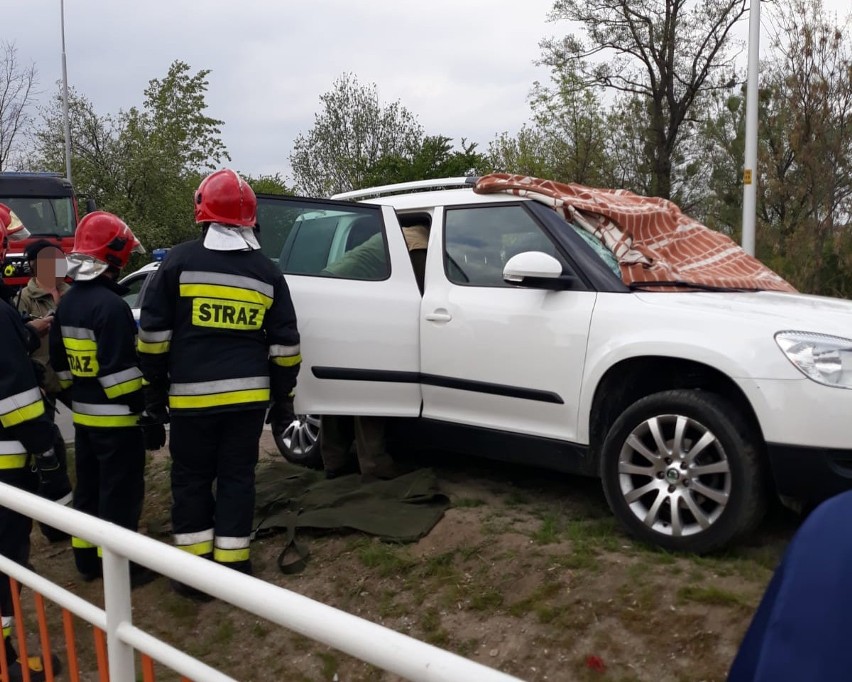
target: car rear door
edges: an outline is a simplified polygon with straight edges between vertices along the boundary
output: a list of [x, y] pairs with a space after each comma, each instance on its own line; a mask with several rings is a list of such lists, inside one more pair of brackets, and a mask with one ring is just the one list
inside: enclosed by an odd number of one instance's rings
[[260, 195], [258, 210], [263, 251], [278, 263], [290, 288], [297, 314], [303, 360], [296, 390], [296, 408], [300, 413], [417, 416], [421, 406], [419, 375], [419, 317], [421, 298], [395, 212], [389, 207], [338, 201]]

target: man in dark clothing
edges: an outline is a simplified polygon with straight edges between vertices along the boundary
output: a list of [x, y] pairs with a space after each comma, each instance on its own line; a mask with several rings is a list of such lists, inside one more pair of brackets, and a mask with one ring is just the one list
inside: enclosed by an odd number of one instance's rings
[[[50, 361], [63, 387], [71, 386], [72, 411], [75, 428], [76, 486], [73, 497], [73, 508], [135, 531], [141, 514], [144, 492], [145, 449], [142, 430], [138, 423], [144, 404], [142, 377], [135, 348], [136, 327], [130, 310], [121, 297], [124, 289], [114, 281], [133, 253], [144, 251], [128, 226], [115, 215], [98, 211], [86, 215], [77, 228], [74, 248], [69, 258], [69, 275], [75, 282], [59, 303], [50, 335]], [[71, 537], [76, 567], [85, 581], [101, 576], [100, 548], [85, 538]], [[135, 586], [148, 581], [155, 576], [141, 566], [131, 565], [131, 577]]]
[[[32, 348], [32, 335], [25, 327], [18, 312], [4, 300], [0, 302], [0, 418], [0, 482], [34, 493], [39, 485], [39, 472], [47, 482], [59, 472], [59, 463], [53, 449], [53, 433], [50, 422], [45, 416], [45, 409], [35, 372], [28, 356]], [[30, 680], [37, 682], [45, 679], [43, 660], [39, 657], [29, 657], [25, 663], [19, 659], [11, 640], [13, 621], [13, 602], [10, 582], [5, 575], [0, 574], [0, 613], [4, 643], [4, 652], [11, 680], [23, 680], [24, 664], [29, 670]], [[4, 507], [0, 507], [0, 554], [26, 566], [29, 560], [31, 519]], [[8, 224], [0, 212], [0, 263], [5, 256]], [[54, 672], [58, 672], [58, 661], [54, 661]]]
[[[266, 407], [273, 401], [269, 420], [283, 423], [294, 418], [292, 394], [301, 360], [295, 312], [284, 277], [270, 259], [262, 254], [255, 234], [257, 201], [253, 191], [233, 170], [220, 170], [203, 179], [195, 195], [195, 221], [204, 225], [203, 238], [173, 247], [151, 283], [142, 303], [138, 346], [145, 376], [152, 386], [145, 419], [152, 422], [170, 420], [172, 523], [175, 546], [243, 572], [251, 572], [249, 545], [254, 508], [255, 468]], [[200, 598], [198, 592], [175, 582], [172, 587], [183, 595]]]

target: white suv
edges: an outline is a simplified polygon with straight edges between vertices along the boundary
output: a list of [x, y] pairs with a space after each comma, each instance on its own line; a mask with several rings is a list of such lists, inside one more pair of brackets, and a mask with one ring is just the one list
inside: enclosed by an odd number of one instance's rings
[[[837, 299], [759, 291], [649, 291], [623, 284], [611, 254], [544, 204], [508, 195], [475, 195], [469, 178], [402, 184], [347, 193], [331, 200], [260, 196], [259, 217], [264, 250], [279, 262], [295, 301], [302, 341], [303, 364], [297, 389], [297, 411], [308, 415], [350, 414], [413, 418], [406, 428], [421, 441], [426, 433], [456, 449], [600, 478], [615, 517], [635, 536], [668, 549], [701, 552], [719, 547], [758, 525], [770, 493], [811, 503], [852, 485], [852, 303]], [[400, 225], [430, 224], [423, 294], [419, 289]], [[316, 438], [316, 417], [293, 425], [284, 436], [293, 460], [307, 457]]]

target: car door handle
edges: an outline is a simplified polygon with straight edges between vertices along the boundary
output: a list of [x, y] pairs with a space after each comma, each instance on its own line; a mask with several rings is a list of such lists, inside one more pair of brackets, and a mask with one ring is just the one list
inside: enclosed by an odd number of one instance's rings
[[430, 313], [426, 314], [424, 318], [428, 321], [441, 322], [448, 322], [452, 320], [452, 315], [448, 313], [445, 309], [438, 309]]

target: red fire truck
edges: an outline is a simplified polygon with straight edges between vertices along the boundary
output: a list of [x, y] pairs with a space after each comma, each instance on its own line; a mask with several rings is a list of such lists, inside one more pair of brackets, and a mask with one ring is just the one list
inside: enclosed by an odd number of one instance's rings
[[[79, 217], [78, 202], [71, 183], [59, 173], [0, 172], [0, 203], [7, 205], [22, 224], [25, 230], [18, 233], [27, 236], [10, 239], [6, 262], [0, 264], [4, 281], [11, 286], [25, 285], [30, 276], [28, 266], [23, 257], [23, 251], [30, 242], [40, 239], [45, 239], [54, 243], [67, 255], [73, 247], [74, 235]], [[87, 203], [87, 211], [94, 210], [94, 203], [90, 199]]]

